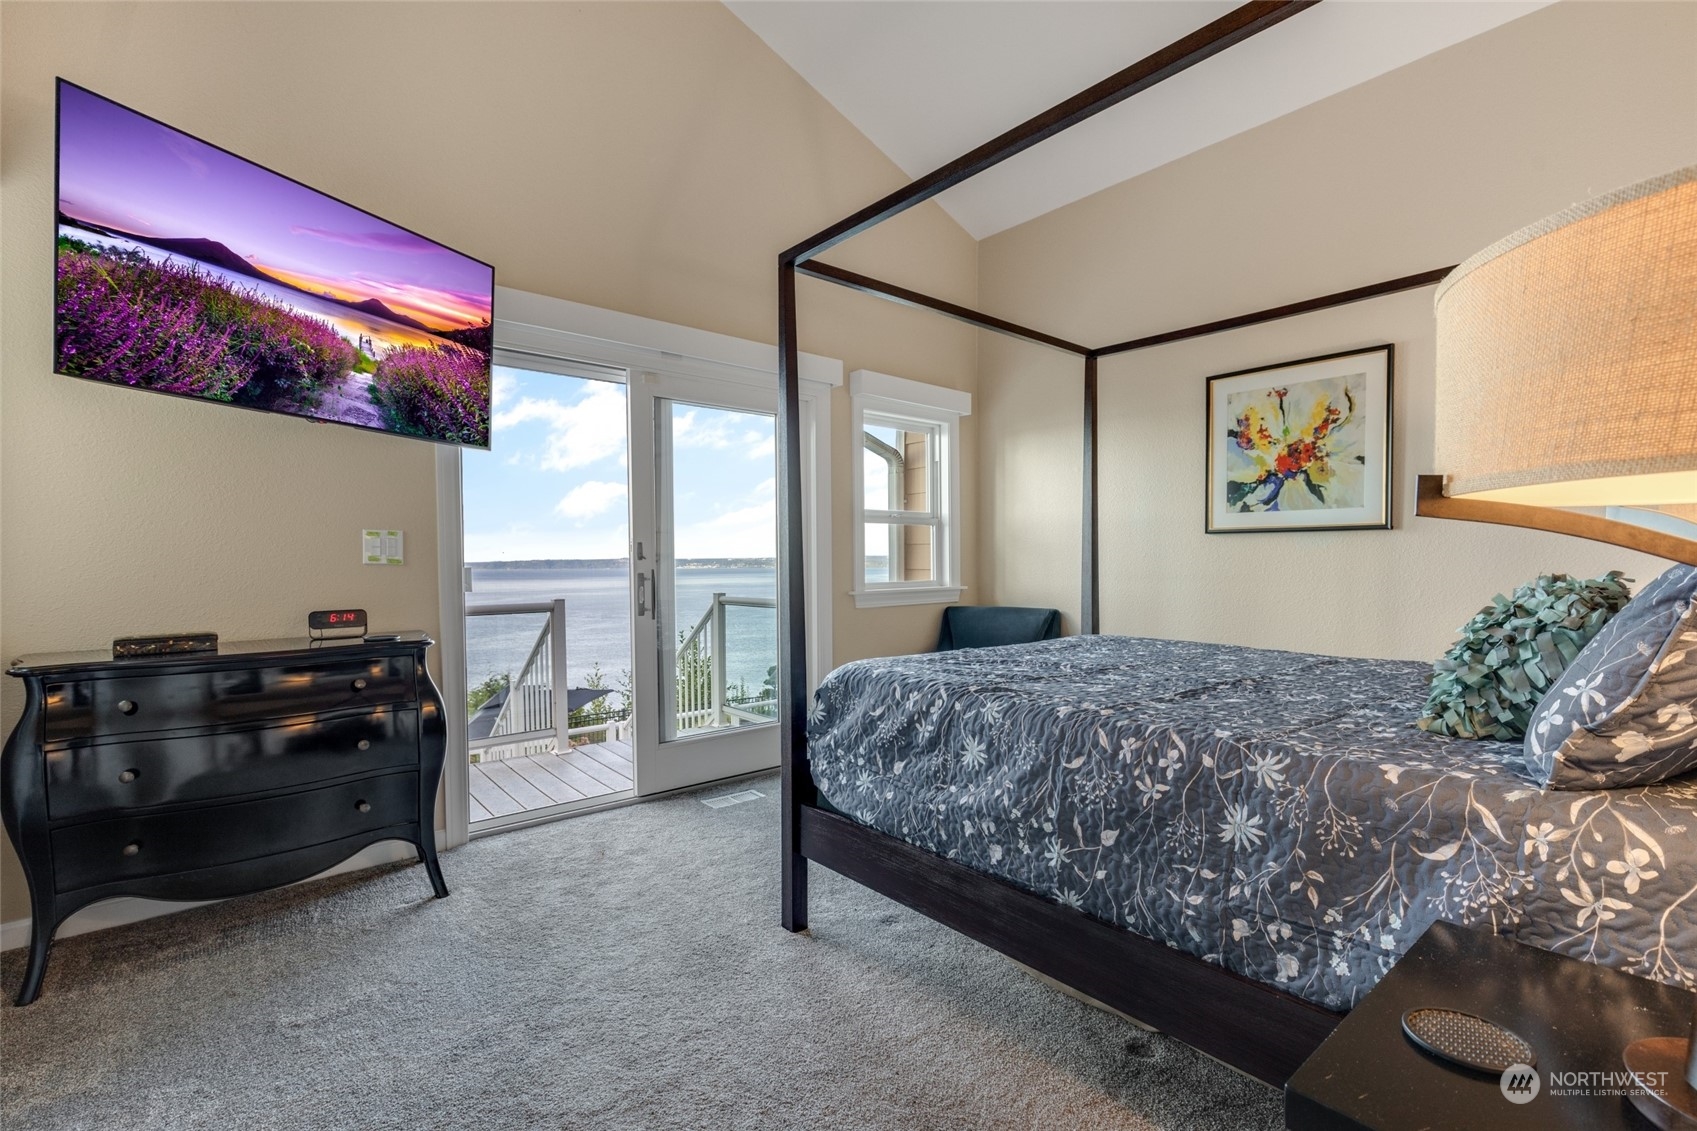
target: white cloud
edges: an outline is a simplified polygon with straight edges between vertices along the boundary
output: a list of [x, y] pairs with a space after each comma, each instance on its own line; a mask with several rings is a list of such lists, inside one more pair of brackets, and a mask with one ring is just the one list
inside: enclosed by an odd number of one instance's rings
[[768, 452], [772, 450], [773, 421], [765, 416], [708, 409], [705, 421], [698, 414], [698, 410], [692, 409], [673, 418], [672, 433], [674, 445], [681, 448], [707, 448], [721, 450], [734, 448], [757, 449], [763, 445]]
[[768, 478], [735, 503], [730, 510], [678, 526], [674, 539], [675, 551], [678, 557], [773, 557], [776, 553], [776, 517], [773, 479]]
[[523, 397], [515, 404], [494, 414], [493, 426], [498, 436], [500, 431], [531, 420], [548, 422], [550, 432], [540, 456], [539, 464], [543, 469], [565, 471], [589, 465], [612, 456], [623, 457], [626, 445], [626, 403], [623, 387], [606, 382], [593, 382], [579, 402], [569, 405], [551, 398]]
[[576, 486], [564, 496], [555, 508], [556, 513], [568, 518], [583, 520], [602, 514], [624, 499], [626, 495], [626, 487], [623, 483], [590, 480]]

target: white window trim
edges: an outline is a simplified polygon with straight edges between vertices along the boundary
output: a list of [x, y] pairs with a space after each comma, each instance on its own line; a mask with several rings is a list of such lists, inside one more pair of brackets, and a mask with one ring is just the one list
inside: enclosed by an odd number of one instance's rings
[[[496, 287], [495, 364], [579, 374], [585, 362], [630, 372], [658, 370], [742, 383], [769, 392], [775, 389], [778, 354], [775, 346], [532, 293]], [[437, 557], [441, 630], [439, 651], [448, 739], [441, 788], [447, 825], [438, 835], [438, 846], [447, 850], [469, 840], [464, 652], [465, 616], [460, 448], [438, 444], [436, 460], [437, 512]], [[815, 446], [822, 437], [829, 452], [831, 389], [844, 383], [841, 360], [800, 353], [804, 444], [809, 451], [804, 469], [808, 550], [805, 602], [808, 631], [808, 678], [814, 686], [832, 667], [830, 458], [818, 458]]]
[[[854, 554], [854, 586], [850, 591], [857, 608], [956, 603], [966, 590], [960, 583], [960, 515], [959, 420], [971, 412], [971, 394], [868, 370], [857, 370], [848, 375], [852, 411], [851, 434], [856, 441], [851, 462]], [[865, 505], [864, 455], [859, 439], [864, 434], [867, 416], [891, 416], [935, 426], [939, 445], [935, 460], [937, 476], [933, 516], [920, 523], [942, 531], [934, 546], [938, 577], [922, 582], [897, 581], [865, 583], [865, 526], [868, 521], [890, 521], [898, 512], [868, 511]]]

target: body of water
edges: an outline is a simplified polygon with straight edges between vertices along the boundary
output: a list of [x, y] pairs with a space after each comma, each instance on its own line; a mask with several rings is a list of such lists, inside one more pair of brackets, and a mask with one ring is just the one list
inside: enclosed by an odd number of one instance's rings
[[[585, 686], [598, 666], [608, 687], [624, 687], [633, 664], [630, 630], [630, 574], [623, 569], [489, 569], [471, 567], [472, 589], [465, 595], [468, 609], [509, 602], [539, 602], [562, 598], [566, 601], [567, 657], [570, 686]], [[519, 673], [547, 616], [540, 613], [467, 617], [467, 681], [474, 687], [491, 675]], [[674, 651], [678, 630], [689, 631], [709, 608], [714, 592], [731, 596], [772, 598], [776, 592], [775, 570], [770, 567], [677, 569], [675, 605], [670, 614]], [[727, 684], [743, 683], [756, 694], [776, 659], [775, 609], [731, 607], [726, 609]], [[656, 663], [652, 647], [637, 662]]]

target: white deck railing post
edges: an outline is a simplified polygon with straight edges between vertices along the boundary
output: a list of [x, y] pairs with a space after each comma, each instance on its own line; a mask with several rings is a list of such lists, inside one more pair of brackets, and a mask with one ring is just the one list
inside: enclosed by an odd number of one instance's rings
[[508, 602], [467, 608], [467, 617], [547, 613], [520, 671], [509, 683], [507, 696], [487, 737], [469, 741], [469, 748], [481, 758], [501, 759], [519, 754], [540, 753], [550, 745], [569, 743], [569, 693], [566, 666], [565, 602], [562, 598], [547, 602]]
[[718, 727], [728, 723], [725, 713], [726, 683], [726, 609], [724, 593], [714, 593], [710, 607], [710, 697], [710, 726]]
[[552, 711], [550, 720], [557, 736], [556, 746], [570, 746], [569, 727], [569, 694], [567, 668], [566, 602], [562, 597], [552, 600], [550, 610]]

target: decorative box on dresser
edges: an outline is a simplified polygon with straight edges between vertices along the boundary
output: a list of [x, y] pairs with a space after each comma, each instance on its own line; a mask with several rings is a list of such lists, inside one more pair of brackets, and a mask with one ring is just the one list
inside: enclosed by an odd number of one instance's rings
[[415, 845], [438, 898], [448, 895], [434, 844], [434, 807], [446, 745], [443, 704], [424, 664], [431, 638], [415, 631], [390, 639], [290, 640], [221, 644], [217, 652], [113, 659], [106, 651], [23, 657], [8, 671], [26, 687], [25, 708], [0, 757], [0, 814], [26, 874], [33, 924], [29, 960], [16, 1003], [27, 1006], [40, 992], [53, 933], [75, 910], [118, 895], [184, 901], [225, 898], [297, 881], [332, 867], [372, 843], [396, 838]]

